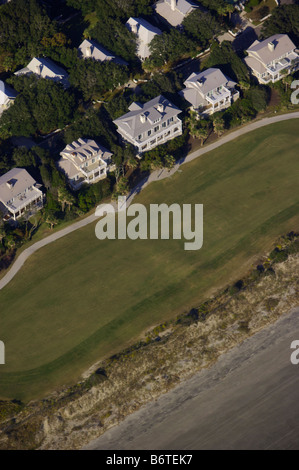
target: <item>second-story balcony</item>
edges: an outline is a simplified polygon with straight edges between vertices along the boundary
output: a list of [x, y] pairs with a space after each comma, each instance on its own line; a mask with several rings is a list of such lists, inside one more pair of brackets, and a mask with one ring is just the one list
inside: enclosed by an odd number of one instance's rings
[[222, 87], [222, 89], [217, 91], [215, 91], [210, 95], [206, 95], [205, 98], [212, 106], [214, 106], [222, 101], [226, 101], [230, 100], [231, 96], [231, 94], [230, 90], [225, 87]]

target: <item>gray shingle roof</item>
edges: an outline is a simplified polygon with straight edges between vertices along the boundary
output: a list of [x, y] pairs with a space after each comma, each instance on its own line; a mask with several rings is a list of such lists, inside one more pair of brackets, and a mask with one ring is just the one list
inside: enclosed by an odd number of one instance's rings
[[161, 16], [167, 20], [167, 22], [173, 26], [177, 26], [181, 24], [185, 17], [195, 9], [195, 8], [199, 8], [199, 5], [192, 2], [188, 0], [176, 0], [176, 3], [174, 11], [171, 7], [171, 0], [159, 0], [155, 5], [156, 12]]
[[25, 68], [22, 69], [15, 72], [15, 75], [20, 75], [25, 74], [32, 73], [36, 74], [42, 78], [50, 79], [54, 79], [59, 78], [61, 82], [67, 84], [68, 75], [66, 71], [62, 68], [57, 65], [50, 59], [42, 57], [43, 58], [38, 58], [34, 57]]
[[229, 77], [225, 76], [221, 70], [217, 68], [210, 68], [198, 74], [194, 73], [190, 75], [184, 83], [186, 87], [190, 86], [190, 85], [194, 84], [199, 91], [204, 95], [209, 92], [217, 88], [217, 87], [229, 85], [229, 86], [233, 86], [237, 85]]
[[[117, 57], [97, 42], [97, 41], [93, 40], [85, 39], [80, 45], [78, 49], [84, 58], [88, 58], [88, 57], [92, 58], [97, 61], [112, 61], [121, 65], [128, 65], [123, 59]], [[89, 55], [89, 50], [90, 52], [91, 55]]]
[[143, 58], [149, 57], [150, 53], [149, 47], [148, 47], [153, 38], [157, 35], [162, 34], [162, 31], [158, 28], [154, 26], [147, 21], [142, 18], [138, 18], [130, 17], [126, 23], [126, 27], [132, 32], [136, 34], [138, 39], [138, 50], [137, 52], [140, 57]]
[[17, 95], [16, 91], [14, 90], [4, 82], [5, 81], [0, 80], [0, 106], [10, 99], [15, 99]]
[[[36, 182], [26, 170], [21, 168], [14, 168], [6, 173], [0, 177], [0, 201], [5, 204], [12, 199], [17, 196], [31, 186], [34, 186]], [[10, 185], [6, 184], [10, 181]]]
[[[141, 107], [136, 107], [137, 109], [130, 107], [131, 111], [113, 121], [115, 125], [122, 129], [133, 138], [150, 129], [154, 126], [157, 119], [161, 119], [160, 123], [170, 118], [179, 115], [177, 114], [183, 112], [162, 95], [160, 95], [146, 103]], [[142, 115], [145, 116], [145, 122], [142, 121]]]
[[[258, 57], [264, 64], [269, 64], [272, 60], [276, 60], [285, 54], [295, 49], [296, 47], [295, 45], [286, 34], [276, 34], [262, 41], [255, 41], [247, 50], [248, 53], [252, 53]], [[274, 46], [273, 50], [270, 50], [269, 43], [272, 43]]]

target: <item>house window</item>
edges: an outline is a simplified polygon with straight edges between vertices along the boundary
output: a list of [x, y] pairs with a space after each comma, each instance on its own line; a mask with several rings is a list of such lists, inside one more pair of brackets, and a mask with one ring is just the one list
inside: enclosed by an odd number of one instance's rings
[[174, 122], [172, 121], [174, 120], [172, 116], [169, 120], [168, 118], [168, 125], [172, 122]]
[[154, 132], [157, 132], [159, 130], [159, 126], [157, 126], [154, 128]]
[[163, 122], [162, 125], [163, 128], [167, 127], [166, 126], [166, 122]]
[[138, 136], [138, 140], [141, 140], [142, 138], [142, 134]]
[[148, 132], [148, 136], [150, 136], [152, 132], [150, 129]]

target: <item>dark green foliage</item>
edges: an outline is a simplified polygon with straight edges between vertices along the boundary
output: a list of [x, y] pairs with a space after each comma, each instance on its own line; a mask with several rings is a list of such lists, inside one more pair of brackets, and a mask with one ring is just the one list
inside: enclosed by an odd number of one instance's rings
[[249, 89], [245, 91], [244, 96], [250, 100], [255, 111], [259, 112], [265, 109], [269, 100], [269, 95], [267, 87], [263, 87], [261, 85], [257, 87], [253, 86]]
[[136, 38], [134, 34], [130, 32], [120, 20], [111, 16], [106, 17], [99, 14], [99, 21], [90, 32], [91, 36], [110, 51], [114, 52], [117, 55], [128, 61], [135, 61], [136, 46]]
[[71, 85], [80, 90], [85, 100], [89, 99], [95, 96], [117, 87], [125, 83], [129, 79], [127, 68], [118, 64], [109, 61], [99, 62], [90, 59], [85, 60], [77, 60], [71, 71], [69, 78]]
[[147, 15], [151, 15], [151, 10], [150, 6], [153, 2], [153, 0], [67, 0], [68, 5], [81, 10], [84, 15], [91, 12], [95, 10], [97, 11], [99, 17], [110, 17], [121, 18], [126, 19], [131, 16]]
[[81, 211], [86, 212], [93, 208], [99, 202], [104, 198], [108, 197], [111, 193], [111, 180], [108, 178], [91, 185], [83, 185], [78, 194], [78, 206]]
[[184, 19], [183, 24], [185, 31], [203, 47], [207, 46], [210, 40], [214, 38], [214, 37], [221, 32], [221, 27], [217, 19], [208, 12], [203, 12], [199, 9], [196, 9]]
[[149, 68], [160, 67], [168, 62], [175, 62], [185, 55], [189, 55], [194, 52], [195, 52], [198, 47], [197, 42], [186, 36], [187, 35], [175, 29], [171, 29], [170, 32], [163, 32], [162, 35], [156, 35], [153, 39], [150, 44], [151, 57], [144, 62], [144, 67]]
[[299, 40], [299, 5], [283, 5], [278, 8], [275, 8], [272, 13], [271, 17], [266, 20], [263, 25], [262, 32], [263, 37], [266, 38], [275, 34], [289, 34], [294, 41]]
[[14, 148], [12, 156], [12, 158], [16, 166], [20, 167], [24, 167], [24, 168], [32, 166], [36, 166], [36, 157], [35, 157], [34, 153], [29, 150], [26, 149], [26, 147], [16, 147], [18, 148]]
[[151, 80], [145, 83], [141, 87], [142, 95], [137, 98], [141, 102], [146, 102], [152, 99], [161, 94], [170, 99], [175, 100], [177, 91], [182, 88], [182, 83], [176, 72], [170, 72], [166, 74], [157, 73], [152, 76]]
[[209, 58], [207, 62], [207, 67], [215, 67], [219, 66], [221, 70], [231, 78], [239, 82], [241, 81], [248, 82], [249, 80], [249, 73], [247, 67], [236, 53], [233, 48], [229, 41], [223, 41], [221, 45], [215, 44], [212, 48]]
[[16, 0], [6, 4], [1, 7], [0, 12], [1, 50], [12, 52], [16, 65], [25, 64], [28, 57], [32, 57], [39, 54], [43, 51], [42, 40], [46, 37], [51, 37], [57, 32], [55, 23], [51, 22], [45, 11], [37, 0]]
[[38, 79], [34, 76], [23, 76], [19, 77], [15, 77], [11, 80], [15, 89], [19, 92], [15, 100], [14, 105], [3, 113], [0, 120], [0, 126], [1, 132], [7, 132], [11, 135], [20, 136], [25, 136], [36, 135], [37, 133], [46, 134], [58, 128], [62, 128], [72, 120], [75, 107], [75, 100], [74, 96], [70, 91], [64, 90], [60, 84], [46, 79]]
[[99, 111], [91, 109], [84, 115], [80, 118], [79, 118], [65, 130], [65, 142], [70, 143], [80, 137], [83, 138], [90, 138], [97, 139], [99, 143], [112, 150], [113, 145], [117, 144], [118, 139], [115, 127], [111, 121], [105, 109], [102, 106]]

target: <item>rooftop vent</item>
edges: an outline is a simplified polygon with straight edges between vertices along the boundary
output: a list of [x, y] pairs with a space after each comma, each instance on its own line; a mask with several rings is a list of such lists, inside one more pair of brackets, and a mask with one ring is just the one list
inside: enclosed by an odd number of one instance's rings
[[145, 123], [146, 119], [146, 118], [145, 114], [141, 114], [140, 117], [141, 122], [144, 123]]
[[158, 111], [162, 113], [164, 110], [164, 105], [161, 103], [159, 103], [157, 109]]

